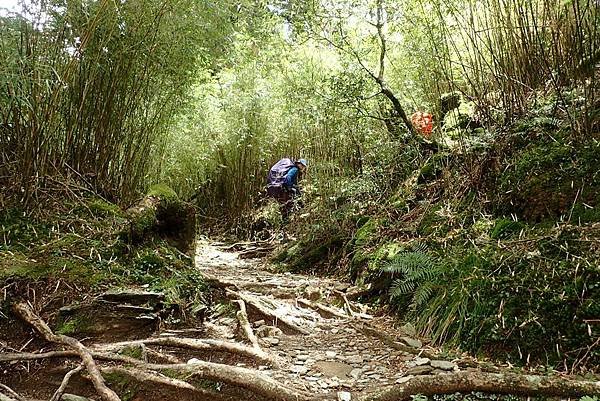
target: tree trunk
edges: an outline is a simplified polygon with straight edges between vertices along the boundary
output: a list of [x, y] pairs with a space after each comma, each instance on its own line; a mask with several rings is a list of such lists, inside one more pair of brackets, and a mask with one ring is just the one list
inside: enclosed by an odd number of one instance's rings
[[191, 204], [181, 201], [171, 189], [163, 185], [158, 185], [151, 188], [150, 192], [135, 205], [126, 210], [126, 214], [129, 220], [129, 229], [127, 233], [129, 243], [137, 243], [141, 242], [150, 236], [156, 234], [170, 241], [179, 250], [192, 256], [195, 246], [196, 222], [195, 208]]

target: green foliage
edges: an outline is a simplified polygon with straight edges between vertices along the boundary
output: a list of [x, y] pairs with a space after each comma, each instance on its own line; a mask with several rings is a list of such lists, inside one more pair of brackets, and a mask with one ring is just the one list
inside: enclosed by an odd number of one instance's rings
[[376, 237], [380, 223], [377, 219], [369, 219], [357, 230], [354, 236], [354, 242], [356, 246], [360, 247], [366, 245]]
[[143, 348], [142, 346], [130, 345], [132, 346], [127, 346], [123, 348], [119, 351], [119, 354], [122, 355], [141, 360], [143, 359]]
[[490, 238], [495, 239], [508, 238], [513, 235], [518, 234], [523, 229], [524, 225], [520, 222], [509, 219], [498, 219], [495, 223], [491, 230], [490, 234]]
[[128, 376], [119, 372], [110, 372], [112, 373], [103, 374], [103, 378], [105, 379], [109, 386], [116, 391], [122, 401], [130, 401], [134, 400], [138, 392], [139, 392], [140, 384]]
[[151, 186], [147, 193], [148, 196], [151, 196], [166, 200], [168, 203], [177, 202], [179, 198], [178, 198], [177, 194], [173, 189], [168, 186], [164, 184], [156, 184]]
[[[20, 210], [14, 209], [0, 213], [0, 237], [5, 239], [0, 246], [0, 281], [10, 280], [20, 282], [48, 282], [53, 289], [52, 283], [64, 282], [73, 284], [84, 291], [96, 292], [115, 287], [140, 286], [144, 285], [153, 290], [164, 292], [168, 302], [186, 305], [200, 303], [206, 288], [200, 273], [193, 267], [192, 260], [164, 241], [157, 238], [133, 246], [129, 245], [121, 238], [120, 233], [127, 221], [122, 218], [119, 209], [94, 197], [73, 205], [66, 203], [61, 210], [46, 211], [45, 215], [29, 215]], [[65, 321], [63, 325], [66, 333], [86, 322]]]
[[438, 275], [442, 274], [442, 270], [439, 266], [438, 262], [426, 252], [426, 247], [422, 245], [416, 245], [412, 251], [401, 252], [394, 257], [390, 263], [384, 266], [383, 270], [390, 273], [401, 275], [401, 278], [395, 280], [390, 289], [390, 297], [397, 298], [407, 295], [412, 295], [411, 306], [413, 309], [420, 308], [429, 300], [432, 295], [434, 287], [434, 282], [439, 280]]
[[85, 328], [90, 324], [87, 320], [83, 318], [71, 318], [64, 321], [59, 324], [56, 330], [56, 333], [69, 336], [79, 332], [85, 331]]
[[594, 211], [599, 199], [597, 195], [600, 188], [600, 176], [596, 166], [600, 161], [600, 142], [594, 139], [584, 140], [574, 139], [563, 133], [555, 134], [544, 128], [536, 134], [528, 132], [513, 134], [512, 145], [516, 148], [514, 153], [507, 155], [508, 168], [500, 174], [499, 181], [500, 196], [496, 201], [501, 202], [500, 211], [515, 213], [520, 217], [529, 221], [539, 221], [550, 218], [560, 218], [577, 222], [582, 218], [582, 222], [593, 221], [596, 217]]
[[110, 217], [112, 216], [117, 217], [121, 217], [124, 215], [121, 209], [116, 205], [105, 200], [98, 198], [94, 198], [88, 202], [87, 206], [92, 214], [99, 217]]
[[[514, 395], [506, 394], [492, 394], [480, 392], [471, 392], [469, 393], [439, 394], [431, 396], [426, 396], [420, 395], [412, 396], [413, 400], [428, 401], [499, 401], [521, 401], [522, 398]], [[534, 396], [531, 400], [538, 400]], [[543, 398], [539, 399], [543, 401]]]

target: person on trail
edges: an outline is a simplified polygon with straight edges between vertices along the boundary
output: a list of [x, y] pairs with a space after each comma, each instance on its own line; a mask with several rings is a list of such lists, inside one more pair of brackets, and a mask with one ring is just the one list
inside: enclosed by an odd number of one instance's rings
[[304, 173], [307, 169], [308, 163], [305, 159], [300, 159], [296, 161], [289, 158], [283, 158], [270, 168], [267, 180], [267, 195], [276, 199], [279, 203], [283, 220], [287, 221], [297, 201], [297, 199], [301, 194], [298, 184], [299, 175]]

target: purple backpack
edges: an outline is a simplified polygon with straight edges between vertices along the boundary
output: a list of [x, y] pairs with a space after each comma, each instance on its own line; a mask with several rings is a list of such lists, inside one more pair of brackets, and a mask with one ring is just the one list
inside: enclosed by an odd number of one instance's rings
[[285, 176], [291, 168], [295, 166], [295, 162], [289, 158], [284, 158], [279, 160], [276, 164], [272, 166], [269, 172], [267, 180], [267, 187], [282, 187], [285, 180]]

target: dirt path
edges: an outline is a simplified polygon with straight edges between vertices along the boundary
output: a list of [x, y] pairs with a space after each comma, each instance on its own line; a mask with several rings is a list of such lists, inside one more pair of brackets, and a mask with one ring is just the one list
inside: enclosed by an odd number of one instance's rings
[[[347, 299], [346, 294], [351, 294], [353, 289], [350, 284], [330, 279], [294, 274], [273, 272], [273, 267], [258, 259], [240, 259], [235, 252], [228, 252], [216, 246], [201, 242], [196, 259], [196, 265], [212, 285], [234, 291], [228, 294], [231, 299], [245, 298], [253, 328], [260, 338], [260, 345], [275, 355], [281, 361], [278, 369], [262, 368], [261, 372], [287, 385], [313, 393], [347, 392], [352, 396], [371, 389], [406, 381], [413, 374], [443, 374], [460, 370], [455, 363], [444, 361], [432, 361], [422, 356], [431, 354], [431, 349], [421, 349], [421, 341], [415, 338], [409, 327], [404, 326], [405, 330], [393, 329], [392, 318], [374, 318], [366, 306]], [[232, 318], [217, 319], [215, 323], [222, 331], [234, 334], [237, 324]], [[260, 312], [255, 305], [249, 304], [248, 300], [263, 306], [280, 319], [275, 319]], [[294, 330], [282, 320], [292, 323], [301, 330]]]

